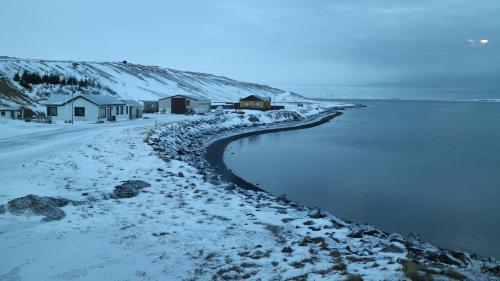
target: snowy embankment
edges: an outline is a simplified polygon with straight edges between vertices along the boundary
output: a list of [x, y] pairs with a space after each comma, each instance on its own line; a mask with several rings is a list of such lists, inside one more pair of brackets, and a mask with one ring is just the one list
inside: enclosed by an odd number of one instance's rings
[[[318, 210], [313, 210], [266, 193], [245, 190], [220, 180], [208, 170], [203, 160], [204, 149], [208, 143], [221, 136], [275, 125], [284, 126], [313, 120], [324, 108], [311, 107], [306, 109], [283, 112], [246, 112], [242, 114], [229, 112], [223, 116], [184, 116], [158, 115], [153, 118], [113, 124], [75, 125], [0, 139], [0, 177], [2, 181], [0, 200], [4, 212], [0, 217], [0, 280], [271, 280], [346, 280], [360, 274], [365, 280], [400, 280], [420, 269], [439, 274], [434, 276], [437, 280], [464, 275], [473, 280], [495, 280], [494, 271], [500, 271], [498, 264], [474, 258], [464, 253], [439, 250], [414, 238], [385, 233], [372, 227], [350, 223]], [[11, 211], [21, 209], [26, 201], [13, 201], [19, 197], [38, 203], [51, 204], [51, 200], [25, 196], [29, 194], [66, 198], [71, 201], [57, 201], [51, 207], [57, 215], [48, 218], [37, 209], [26, 209], [26, 214], [34, 213], [39, 215], [21, 215]], [[404, 262], [413, 258], [413, 264]]]

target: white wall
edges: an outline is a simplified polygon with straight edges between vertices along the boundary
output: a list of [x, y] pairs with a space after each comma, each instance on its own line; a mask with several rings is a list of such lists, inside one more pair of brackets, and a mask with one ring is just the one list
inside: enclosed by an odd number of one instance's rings
[[[112, 113], [116, 118], [117, 121], [120, 120], [128, 119], [129, 117], [127, 113], [126, 115], [126, 109], [124, 104], [122, 105], [113, 105], [112, 108]], [[120, 109], [121, 107], [121, 111]]]
[[208, 101], [197, 101], [191, 100], [191, 102], [190, 106], [193, 110], [194, 112], [198, 114], [201, 113], [206, 113], [210, 112], [210, 102]]
[[166, 98], [164, 99], [160, 99], [159, 102], [159, 112], [162, 113], [166, 113], [170, 114], [171, 112], [171, 100], [170, 98]]
[[98, 117], [99, 111], [98, 106], [82, 98], [77, 98], [73, 101], [73, 105], [71, 102], [61, 106], [57, 106], [57, 116], [52, 116], [52, 120], [65, 121], [71, 121], [73, 113], [73, 107], [85, 107], [85, 116], [74, 116], [74, 121], [79, 121], [98, 122]]

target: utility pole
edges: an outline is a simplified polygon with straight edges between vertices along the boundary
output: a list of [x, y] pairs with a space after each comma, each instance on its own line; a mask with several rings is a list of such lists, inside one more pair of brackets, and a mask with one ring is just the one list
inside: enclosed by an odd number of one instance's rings
[[72, 108], [71, 112], [72, 116], [71, 122], [73, 126], [74, 124], [74, 90], [73, 88], [72, 95]]

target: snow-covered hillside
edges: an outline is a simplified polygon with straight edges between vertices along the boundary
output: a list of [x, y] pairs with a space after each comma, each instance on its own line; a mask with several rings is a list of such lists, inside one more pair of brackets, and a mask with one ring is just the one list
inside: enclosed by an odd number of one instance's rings
[[[22, 59], [6, 57], [0, 57], [0, 105], [22, 104], [35, 106], [52, 94], [76, 92], [81, 93], [115, 95], [123, 98], [139, 100], [155, 100], [162, 97], [178, 94], [194, 94], [208, 97], [214, 102], [228, 102], [235, 101], [239, 98], [252, 94], [272, 97], [274, 101], [295, 101], [304, 99], [299, 95], [263, 85], [238, 81], [222, 76], [194, 72], [182, 71], [172, 69], [121, 62], [88, 62], [54, 61], [31, 59]], [[75, 85], [67, 85], [42, 83], [25, 86], [14, 78], [16, 74], [21, 75], [26, 71], [40, 75], [56, 75], [62, 79], [75, 78], [79, 80], [86, 80], [92, 82], [87, 87], [79, 87]]]

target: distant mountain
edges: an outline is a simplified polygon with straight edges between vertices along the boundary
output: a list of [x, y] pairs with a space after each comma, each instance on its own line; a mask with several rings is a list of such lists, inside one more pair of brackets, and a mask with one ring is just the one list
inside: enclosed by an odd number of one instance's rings
[[156, 100], [162, 97], [178, 94], [194, 94], [210, 98], [214, 102], [227, 102], [236, 101], [241, 97], [253, 94], [272, 97], [273, 101], [289, 101], [304, 100], [300, 95], [263, 85], [239, 81], [222, 76], [218, 76], [210, 74], [177, 70], [155, 66], [147, 66], [123, 62], [82, 62], [27, 59], [23, 59], [0, 56], [0, 105], [12, 105], [16, 104], [37, 107], [49, 96], [53, 94], [63, 94], [78, 93], [112, 95], [122, 98], [140, 100]]

